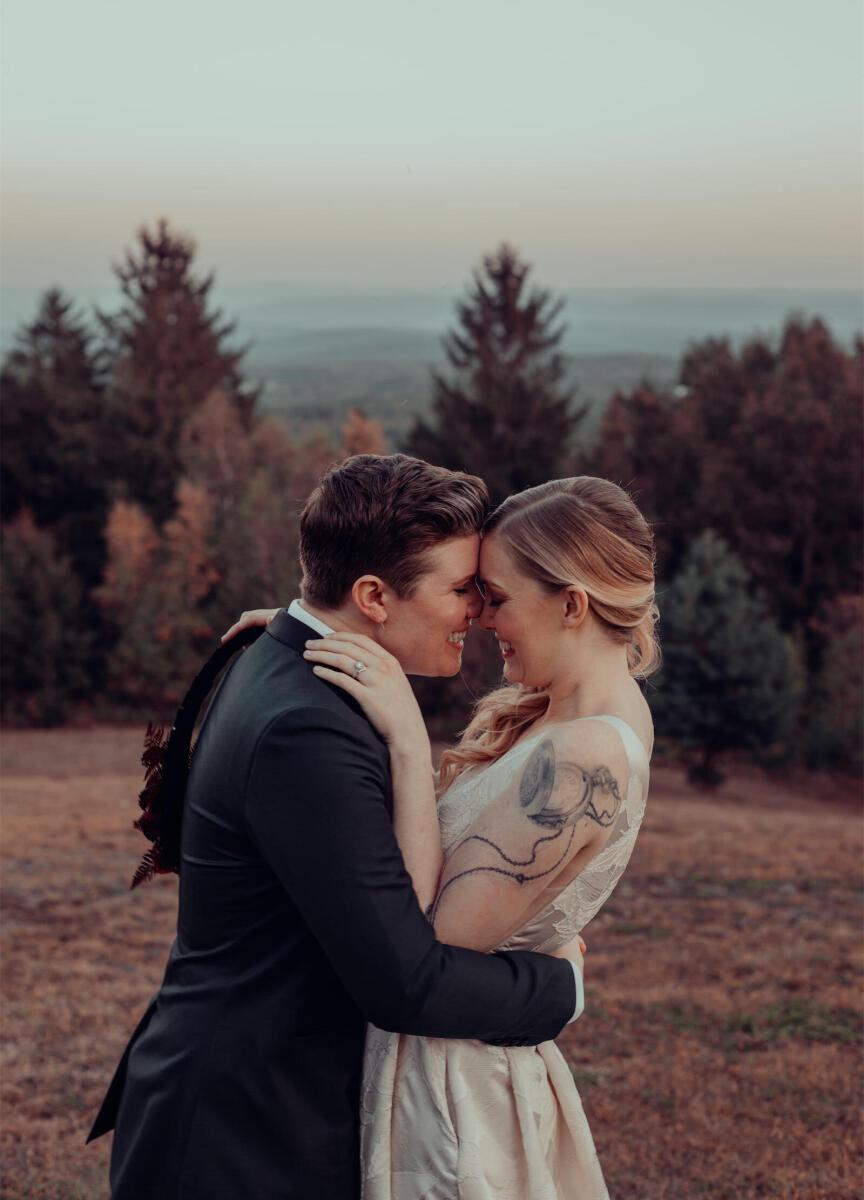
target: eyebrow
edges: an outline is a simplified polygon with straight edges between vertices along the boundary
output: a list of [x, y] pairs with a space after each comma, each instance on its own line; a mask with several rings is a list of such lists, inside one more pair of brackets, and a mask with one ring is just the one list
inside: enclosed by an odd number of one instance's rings
[[478, 574], [476, 577], [479, 584], [484, 587], [489, 586], [496, 590], [501, 591], [505, 590], [498, 584], [492, 580], [483, 577]]

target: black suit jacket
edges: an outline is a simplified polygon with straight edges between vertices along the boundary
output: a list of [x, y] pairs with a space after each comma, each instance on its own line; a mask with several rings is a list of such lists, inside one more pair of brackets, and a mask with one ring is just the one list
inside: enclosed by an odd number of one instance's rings
[[115, 1129], [111, 1166], [112, 1200], [353, 1200], [359, 1195], [358, 1100], [365, 1022], [400, 1032], [531, 1044], [555, 1037], [574, 1010], [575, 988], [570, 963], [534, 954], [487, 955], [440, 944], [419, 908], [394, 836], [388, 750], [352, 699], [313, 675], [301, 652], [312, 631], [283, 611], [231, 668], [207, 714], [193, 760], [184, 808], [177, 933], [161, 986], [128, 1045], [89, 1137]]

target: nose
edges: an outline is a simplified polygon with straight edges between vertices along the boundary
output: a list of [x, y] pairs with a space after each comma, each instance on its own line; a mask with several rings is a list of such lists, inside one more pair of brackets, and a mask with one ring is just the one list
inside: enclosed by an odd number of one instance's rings
[[482, 602], [482, 610], [479, 616], [479, 623], [482, 629], [489, 631], [494, 630], [494, 610], [488, 601]]
[[478, 587], [474, 584], [469, 592], [468, 599], [468, 605], [467, 616], [472, 620], [478, 617], [483, 607], [483, 599]]

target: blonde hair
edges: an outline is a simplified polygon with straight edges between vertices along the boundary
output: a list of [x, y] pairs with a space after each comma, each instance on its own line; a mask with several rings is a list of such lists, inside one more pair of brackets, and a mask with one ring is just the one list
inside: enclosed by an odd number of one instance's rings
[[[611, 639], [626, 646], [629, 674], [643, 678], [658, 668], [660, 660], [659, 646], [654, 630], [657, 615], [654, 587], [654, 544], [652, 530], [624, 489], [604, 479], [583, 476], [547, 482], [506, 499], [489, 518], [483, 531], [501, 539], [519, 569], [552, 593], [574, 585], [586, 591], [590, 608]], [[549, 698], [545, 690], [518, 685], [498, 688], [480, 701], [456, 748], [446, 751], [441, 759], [440, 790], [444, 790], [465, 769], [497, 759], [513, 746], [523, 732], [547, 710]]]

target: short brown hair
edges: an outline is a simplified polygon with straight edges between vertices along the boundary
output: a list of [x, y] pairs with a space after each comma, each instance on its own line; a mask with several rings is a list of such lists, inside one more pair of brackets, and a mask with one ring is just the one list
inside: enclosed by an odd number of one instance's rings
[[480, 478], [460, 472], [454, 472], [402, 454], [386, 456], [356, 455], [327, 472], [310, 496], [301, 515], [299, 553], [303, 570], [302, 593], [304, 599], [325, 609], [336, 609], [344, 602], [357, 578], [368, 573], [378, 575], [403, 598], [410, 597], [426, 568], [426, 552], [441, 541], [478, 532], [488, 515], [488, 490]]

